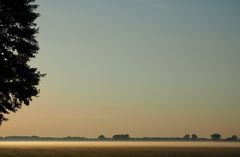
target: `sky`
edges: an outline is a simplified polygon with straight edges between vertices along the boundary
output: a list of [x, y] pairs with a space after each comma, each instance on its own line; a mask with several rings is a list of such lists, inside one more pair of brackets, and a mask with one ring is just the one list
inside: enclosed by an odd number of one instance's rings
[[41, 15], [37, 21], [40, 31], [36, 38], [39, 42], [40, 50], [36, 58], [31, 61], [31, 65], [38, 68], [43, 73], [48, 74], [42, 80], [40, 86], [40, 94], [38, 98], [34, 98], [30, 106], [24, 107], [16, 113], [8, 115], [9, 120], [0, 127], [0, 136], [19, 135], [62, 136], [75, 136], [96, 137], [101, 134], [110, 137], [114, 134], [127, 133], [134, 137], [170, 137], [181, 136], [194, 133], [202, 137], [208, 137], [214, 132], [220, 133], [224, 136], [230, 136], [234, 134], [240, 136], [240, 52], [240, 1], [236, 0], [105, 0], [36, 0], [39, 5], [38, 11]]

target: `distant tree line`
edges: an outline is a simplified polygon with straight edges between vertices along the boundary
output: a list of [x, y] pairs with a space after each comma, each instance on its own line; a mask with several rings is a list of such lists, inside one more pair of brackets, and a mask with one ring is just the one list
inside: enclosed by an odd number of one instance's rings
[[[233, 141], [237, 141], [240, 139], [235, 135], [230, 136], [232, 137], [228, 137], [224, 139], [222, 139], [222, 135], [218, 133], [215, 133], [210, 136], [212, 138], [210, 139], [215, 141], [222, 140]], [[198, 136], [195, 134], [189, 135], [191, 134], [185, 134], [183, 137], [183, 139], [188, 140], [198, 140]]]
[[198, 138], [199, 137], [195, 134], [192, 134], [191, 136], [188, 134], [186, 134], [186, 136], [185, 134], [183, 138], [187, 140], [197, 140]]
[[130, 139], [130, 138], [129, 134], [122, 134], [118, 135], [113, 135], [112, 139], [115, 140], [126, 140]]
[[129, 136], [129, 134], [117, 134], [112, 136], [112, 138], [108, 138], [103, 135], [100, 135], [98, 138], [98, 140], [126, 140], [139, 141], [143, 140], [144, 141], [157, 141], [161, 140], [172, 141], [195, 141], [193, 140], [200, 141], [210, 141], [208, 140], [216, 141], [236, 141], [240, 140], [236, 135], [232, 135], [231, 137], [226, 137], [228, 138], [223, 139], [221, 134], [217, 133], [213, 133], [215, 134], [210, 135], [210, 138], [201, 138], [196, 134], [185, 134], [182, 138], [180, 137], [171, 137], [167, 138], [161, 137], [150, 137], [134, 138]]
[[195, 134], [187, 134], [182, 137], [140, 137], [138, 138], [134, 137], [130, 137], [130, 135], [128, 134], [118, 134], [114, 135], [111, 137], [107, 137], [103, 135], [98, 136], [98, 138], [76, 137], [69, 136], [65, 137], [49, 137], [29, 136], [12, 136], [0, 137], [0, 141], [224, 141], [222, 142], [227, 141], [225, 142], [232, 141], [236, 141], [240, 142], [240, 139], [235, 135], [230, 136], [232, 137], [222, 138], [221, 134], [217, 133], [215, 133], [211, 135], [210, 138], [205, 138], [199, 137]]

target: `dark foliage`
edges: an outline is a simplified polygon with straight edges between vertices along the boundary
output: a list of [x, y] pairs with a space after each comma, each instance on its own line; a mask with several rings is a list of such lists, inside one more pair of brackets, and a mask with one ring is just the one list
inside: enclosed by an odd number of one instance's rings
[[226, 140], [229, 141], [238, 141], [238, 137], [235, 135], [232, 136], [227, 138]]
[[103, 135], [99, 135], [98, 138], [99, 140], [103, 140], [107, 138]]
[[130, 138], [129, 134], [122, 134], [120, 135], [113, 135], [112, 139], [115, 140], [128, 140]]
[[212, 140], [220, 140], [221, 138], [221, 134], [216, 133], [211, 135]]
[[195, 134], [192, 134], [191, 139], [193, 140], [195, 140], [199, 137]]
[[190, 135], [188, 134], [186, 134], [186, 136], [185, 134], [183, 138], [186, 139], [190, 139]]
[[15, 112], [20, 109], [22, 105], [29, 105], [29, 104], [33, 97], [38, 95], [39, 91], [37, 87], [39, 83], [40, 79], [43, 75], [35, 68], [30, 67], [29, 63], [30, 59], [35, 57], [39, 49], [35, 36], [38, 32], [38, 28], [36, 26], [35, 19], [40, 15], [33, 11], [38, 7], [34, 3], [35, 0], [0, 0], [0, 124], [1, 122], [8, 119], [4, 115], [11, 112]]

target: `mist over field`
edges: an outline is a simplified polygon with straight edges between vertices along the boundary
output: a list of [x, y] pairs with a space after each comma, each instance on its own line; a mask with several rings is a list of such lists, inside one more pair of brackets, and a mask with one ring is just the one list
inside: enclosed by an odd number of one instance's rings
[[200, 157], [204, 156], [209, 157], [238, 157], [240, 154], [240, 143], [232, 143], [200, 142], [0, 142], [0, 156], [15, 157], [31, 157], [35, 156], [46, 157], [56, 157], [54, 156], [63, 157], [78, 157], [82, 156], [89, 157], [112, 157], [110, 156], [127, 157], [135, 156], [142, 157], [155, 157], [159, 156], [164, 157]]

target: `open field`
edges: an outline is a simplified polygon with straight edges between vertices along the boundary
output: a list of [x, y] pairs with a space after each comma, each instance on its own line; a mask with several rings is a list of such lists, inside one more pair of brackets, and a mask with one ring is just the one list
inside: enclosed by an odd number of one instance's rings
[[[117, 142], [113, 143], [113, 142], [108, 143], [100, 142], [93, 143], [89, 142], [72, 142], [74, 143], [66, 142], [30, 142], [0, 142], [0, 157], [240, 157], [240, 150], [239, 143], [233, 144], [225, 144], [218, 146], [219, 145], [214, 146], [210, 144], [209, 148], [206, 143], [199, 144], [202, 145], [198, 147], [196, 143], [192, 143], [194, 145], [190, 147], [191, 143], [181, 145], [183, 143], [170, 143], [170, 145], [159, 142], [155, 143], [139, 143]], [[179, 144], [178, 146], [174, 144]]]

